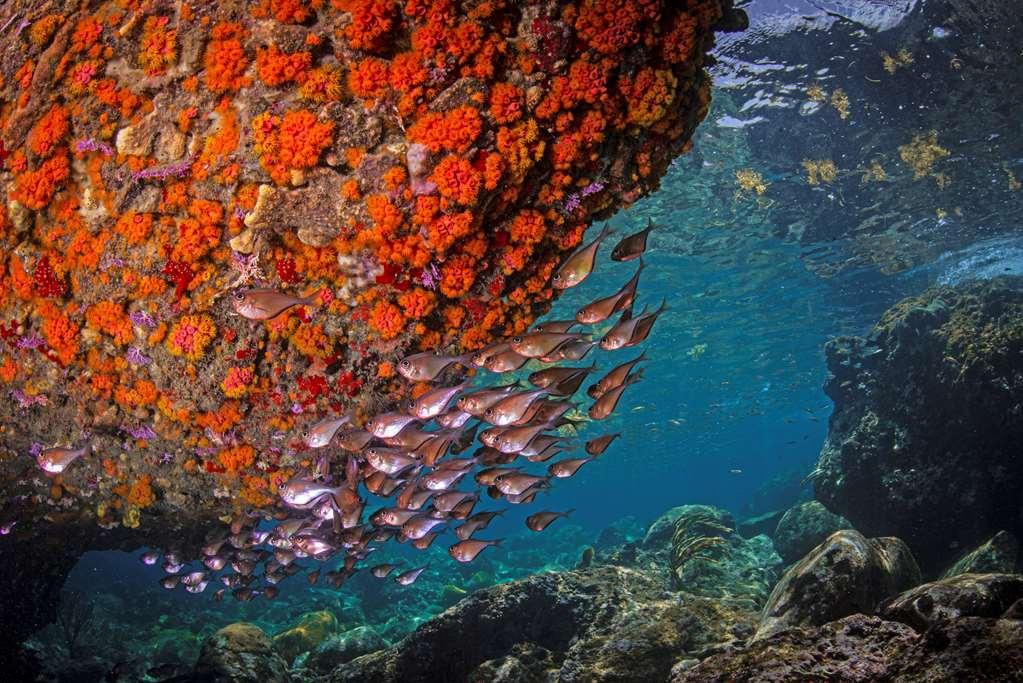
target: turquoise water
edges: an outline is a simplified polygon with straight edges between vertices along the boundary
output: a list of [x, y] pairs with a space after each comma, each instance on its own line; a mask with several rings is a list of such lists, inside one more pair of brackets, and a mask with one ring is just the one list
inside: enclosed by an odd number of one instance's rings
[[[834, 336], [865, 333], [887, 307], [929, 286], [1023, 271], [1023, 240], [1016, 229], [1023, 203], [1006, 178], [1023, 175], [1018, 105], [1002, 111], [992, 107], [964, 122], [947, 113], [983, 85], [960, 78], [954, 64], [971, 37], [948, 32], [937, 14], [917, 8], [898, 20], [880, 10], [856, 23], [831, 20], [810, 6], [785, 12], [766, 1], [749, 5], [754, 30], [721, 40], [714, 104], [690, 155], [675, 161], [660, 190], [609, 221], [620, 235], [638, 230], [650, 219], [657, 223], [640, 286], [639, 306], [667, 301], [668, 309], [646, 344], [645, 380], [628, 391], [617, 414], [585, 436], [620, 430], [624, 435], [602, 457], [528, 506], [515, 506], [480, 537], [507, 539], [468, 567], [455, 565], [441, 543], [426, 554], [433, 564], [421, 582], [408, 589], [356, 577], [339, 592], [298, 578], [285, 582], [276, 601], [214, 603], [210, 590], [198, 597], [158, 587], [161, 569], [140, 564], [139, 551], [87, 553], [71, 574], [66, 587], [92, 596], [100, 613], [95, 628], [83, 638], [87, 649], [111, 662], [141, 656], [185, 666], [205, 635], [225, 624], [245, 618], [275, 633], [309, 611], [332, 608], [348, 626], [369, 623], [393, 640], [450, 604], [459, 592], [549, 569], [567, 569], [611, 525], [633, 537], [668, 507], [700, 502], [729, 509], [738, 519], [786, 507], [811, 494], [803, 480], [814, 467], [832, 407], [821, 388], [826, 376], [822, 345]], [[560, 299], [549, 318], [565, 318], [590, 300], [617, 288], [636, 267], [607, 261], [607, 247], [595, 275]], [[933, 129], [949, 152], [923, 179], [914, 179], [897, 149]], [[567, 510], [577, 511], [539, 536], [526, 531], [522, 519], [538, 509]], [[832, 160], [839, 170], [834, 181], [809, 185], [804, 160]], [[849, 117], [807, 95], [813, 86], [848, 94]], [[888, 75], [880, 53], [894, 53], [904, 45], [914, 53], [914, 63]], [[769, 184], [762, 195], [739, 187], [736, 172], [753, 169]], [[379, 562], [398, 558], [411, 567], [423, 558], [397, 546], [381, 551]], [[885, 180], [863, 181], [865, 170], [876, 160], [887, 171]], [[604, 370], [635, 354], [594, 354]], [[34, 642], [41, 651], [56, 647], [53, 631], [43, 631]]]

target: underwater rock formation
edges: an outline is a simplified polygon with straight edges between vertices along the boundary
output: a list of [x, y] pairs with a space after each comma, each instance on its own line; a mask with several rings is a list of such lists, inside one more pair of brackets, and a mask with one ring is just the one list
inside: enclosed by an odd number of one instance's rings
[[907, 546], [899, 539], [891, 537], [868, 539], [857, 531], [845, 530], [835, 533], [796, 564], [790, 567], [774, 587], [764, 608], [755, 639], [762, 639], [792, 626], [815, 626], [855, 613], [871, 613], [882, 600], [920, 583], [920, 572]]
[[795, 681], [816, 680], [842, 683], [867, 680], [1002, 681], [1017, 680], [1023, 664], [1023, 620], [967, 618], [940, 624], [921, 634], [904, 624], [857, 614], [814, 628], [793, 628], [753, 643], [747, 648], [730, 648], [680, 672], [671, 683], [738, 683], [750, 681]]
[[883, 618], [904, 623], [922, 633], [937, 623], [969, 617], [996, 618], [1006, 613], [1012, 606], [1023, 598], [1023, 576], [1010, 574], [962, 574], [917, 586], [886, 602], [878, 611]]
[[843, 337], [827, 343], [826, 356], [831, 375], [824, 388], [836, 405], [813, 479], [817, 498], [829, 509], [842, 515], [867, 536], [893, 535], [906, 540], [925, 572], [933, 575], [948, 567], [965, 551], [1004, 529], [1019, 537], [1023, 530], [1023, 461], [1018, 457], [1023, 430], [1020, 414], [1023, 396], [1023, 287], [1019, 279], [1002, 278], [953, 288], [938, 287], [891, 307], [867, 337]]
[[943, 576], [949, 577], [967, 573], [989, 573], [1012, 572], [1020, 570], [1020, 550], [1019, 541], [1010, 532], [1000, 531], [991, 538], [967, 553], [954, 564]]
[[852, 527], [847, 520], [830, 512], [819, 501], [809, 501], [799, 504], [786, 511], [779, 521], [772, 536], [773, 547], [787, 564], [797, 561], [829, 537], [834, 532]]
[[329, 679], [334, 683], [349, 682], [497, 680], [519, 681], [572, 680], [636, 681], [666, 679], [673, 662], [713, 646], [751, 635], [753, 615], [723, 601], [683, 594], [665, 596], [662, 577], [640, 570], [607, 566], [581, 571], [542, 574], [479, 591], [430, 621], [391, 648], [359, 658], [337, 669]]
[[[680, 512], [675, 521], [671, 539], [670, 570], [671, 585], [675, 589], [706, 597], [728, 597], [744, 603], [752, 611], [762, 607], [778, 577], [778, 568], [781, 563], [768, 538], [762, 535], [747, 539], [734, 532], [735, 521], [729, 512], [706, 505], [690, 505], [674, 509]], [[656, 530], [656, 522], [651, 527], [651, 532]]]
[[324, 674], [329, 673], [337, 667], [358, 657], [387, 647], [387, 642], [371, 627], [365, 625], [342, 633], [336, 634], [319, 644], [316, 648], [304, 662], [304, 667], [312, 671]]
[[[0, 430], [0, 523], [18, 522], [12, 536], [28, 544], [47, 533], [72, 538], [95, 526], [135, 529], [133, 546], [171, 544], [170, 522], [197, 527], [246, 507], [271, 507], [279, 484], [304, 465], [303, 447], [292, 438], [310, 416], [377, 409], [394, 401], [401, 388], [389, 359], [410, 349], [477, 349], [494, 338], [521, 331], [551, 307], [550, 273], [591, 224], [652, 191], [707, 112], [711, 82], [703, 69], [716, 29], [742, 29], [742, 14], [727, 0], [530, 2], [379, 2], [368, 0], [299, 3], [282, 0], [131, 5], [105, 0], [13, 0], [0, 9], [6, 32], [0, 54], [0, 424], [19, 426]], [[265, 323], [238, 321], [224, 291], [255, 284], [313, 299]], [[40, 476], [30, 454], [44, 445], [82, 443], [89, 438], [93, 451], [59, 476]], [[2, 653], [22, 639], [23, 627], [7, 623]], [[53, 609], [42, 603], [35, 619], [48, 621]], [[20, 562], [6, 537], [0, 551]], [[43, 592], [22, 582], [18, 591]]]
[[272, 641], [275, 648], [287, 662], [291, 663], [300, 654], [312, 651], [337, 631], [338, 627], [337, 619], [332, 612], [323, 610], [304, 615], [296, 625], [273, 636]]
[[192, 676], [193, 683], [288, 683], [292, 680], [286, 663], [276, 651], [270, 638], [258, 626], [241, 622], [224, 627], [208, 638], [203, 646]]

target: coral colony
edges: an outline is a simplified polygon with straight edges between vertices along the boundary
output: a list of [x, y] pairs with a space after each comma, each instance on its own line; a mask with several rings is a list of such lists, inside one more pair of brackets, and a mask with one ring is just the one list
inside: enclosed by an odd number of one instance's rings
[[[556, 297], [555, 272], [583, 242], [587, 227], [654, 189], [708, 110], [710, 88], [703, 61], [729, 3], [598, 0], [546, 3], [359, 0], [258, 0], [224, 9], [217, 3], [56, 2], [46, 15], [17, 23], [18, 70], [0, 82], [5, 201], [0, 206], [0, 380], [20, 410], [46, 411], [50, 422], [90, 427], [91, 452], [46, 481], [24, 518], [43, 517], [54, 497], [74, 501], [88, 481], [99, 482], [90, 502], [75, 507], [90, 524], [144, 526], [147, 508], [274, 511], [282, 485], [313, 470], [315, 458], [296, 435], [326, 417], [350, 414], [354, 425], [366, 425], [399, 402], [437, 389], [428, 379], [404, 380], [397, 361], [419, 352], [472, 353], [525, 333]], [[243, 284], [309, 303], [256, 319], [237, 315], [230, 304]], [[32, 439], [79, 446], [83, 432], [35, 434], [29, 430], [0, 437], [10, 450], [25, 454]], [[588, 347], [544, 348], [541, 357], [578, 360]], [[646, 337], [655, 315], [637, 318], [625, 339]], [[505, 351], [496, 368], [511, 367]]]

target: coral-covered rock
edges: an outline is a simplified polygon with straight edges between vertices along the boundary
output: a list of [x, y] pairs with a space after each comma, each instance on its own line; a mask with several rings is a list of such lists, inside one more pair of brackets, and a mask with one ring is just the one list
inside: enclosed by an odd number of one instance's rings
[[636, 570], [606, 566], [583, 571], [543, 574], [476, 592], [447, 611], [424, 624], [392, 648], [358, 658], [333, 672], [330, 681], [491, 680], [500, 675], [506, 680], [590, 680], [625, 681], [666, 679], [673, 661], [712, 646], [748, 636], [752, 630], [752, 615], [715, 600], [684, 594], [666, 598], [661, 576]]
[[197, 683], [287, 683], [291, 680], [287, 665], [276, 651], [269, 637], [257, 626], [243, 622], [227, 625], [209, 637], [204, 644], [193, 672], [193, 680]]
[[273, 636], [272, 642], [276, 650], [290, 663], [301, 653], [312, 651], [337, 631], [338, 627], [337, 619], [332, 612], [322, 610], [304, 615], [297, 624]]
[[923, 635], [903, 624], [858, 614], [815, 628], [793, 628], [753, 643], [747, 648], [734, 647], [709, 657], [695, 666], [679, 671], [671, 683], [742, 683], [756, 681], [826, 681], [837, 683], [884, 680], [907, 681], [1017, 681], [1023, 664], [1023, 621], [970, 618], [940, 623]]
[[889, 310], [866, 338], [846, 337], [829, 342], [825, 349], [831, 376], [824, 389], [836, 404], [825, 443], [813, 478], [817, 498], [868, 536], [893, 535], [905, 539], [927, 573], [936, 573], [1001, 529], [1019, 536], [1023, 531], [1023, 459], [1019, 458], [1019, 445], [1023, 440], [1023, 420], [1019, 419], [1023, 393], [1023, 290], [1019, 278], [1002, 278], [955, 287], [939, 287], [900, 303]]
[[1023, 576], [1011, 574], [962, 574], [917, 586], [888, 601], [878, 611], [883, 618], [907, 624], [923, 633], [935, 623], [969, 617], [981, 617], [996, 618], [1002, 615], [1017, 601], [1023, 598]]
[[778, 523], [772, 538], [775, 549], [787, 564], [797, 561], [836, 531], [852, 527], [847, 520], [830, 512], [819, 501], [808, 501], [797, 505], [787, 510]]
[[[69, 536], [82, 524], [146, 529], [150, 521], [218, 519], [244, 507], [268, 508], [295, 465], [281, 447], [286, 438], [326, 415], [375, 409], [404, 397], [389, 361], [409, 351], [475, 349], [523, 330], [549, 309], [556, 294], [549, 281], [556, 265], [582, 241], [588, 226], [652, 191], [708, 111], [711, 81], [705, 70], [716, 29], [743, 25], [730, 0], [557, 2], [329, 2], [141, 3], [130, 7], [102, 0], [8, 0], [0, 56], [0, 363], [3, 385], [0, 422], [22, 427], [0, 433], [0, 498], [12, 502], [3, 513], [34, 533], [54, 533], [52, 491], [60, 490], [61, 520]], [[257, 284], [313, 300], [264, 323], [240, 320], [223, 292]], [[76, 461], [58, 488], [23, 471], [32, 444], [78, 444], [90, 433], [95, 457]], [[125, 493], [147, 475], [153, 484], [146, 505], [127, 504]]]
[[847, 530], [834, 533], [805, 557], [787, 570], [772, 591], [764, 608], [755, 638], [762, 639], [792, 626], [814, 626], [855, 613], [872, 613], [881, 601], [919, 583], [920, 572], [907, 546], [897, 538], [868, 539], [856, 531]]
[[1005, 531], [999, 531], [989, 539], [957, 560], [945, 573], [944, 577], [949, 577], [967, 573], [1011, 573], [1020, 569], [1020, 549], [1019, 542], [1013, 534]]

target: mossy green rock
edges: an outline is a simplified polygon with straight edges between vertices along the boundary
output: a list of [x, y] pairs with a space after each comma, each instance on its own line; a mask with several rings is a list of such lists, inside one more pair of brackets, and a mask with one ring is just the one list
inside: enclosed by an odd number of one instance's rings
[[193, 673], [193, 683], [287, 683], [291, 681], [286, 662], [280, 657], [266, 633], [252, 623], [238, 622], [222, 628], [207, 639], [204, 643]]
[[796, 562], [838, 530], [852, 528], [848, 520], [827, 510], [820, 502], [815, 500], [798, 504], [787, 510], [778, 523], [772, 539], [775, 549], [786, 563]]
[[275, 635], [273, 639], [273, 645], [281, 655], [290, 663], [301, 653], [313, 650], [338, 630], [338, 621], [332, 612], [322, 610], [305, 614], [296, 625]]

